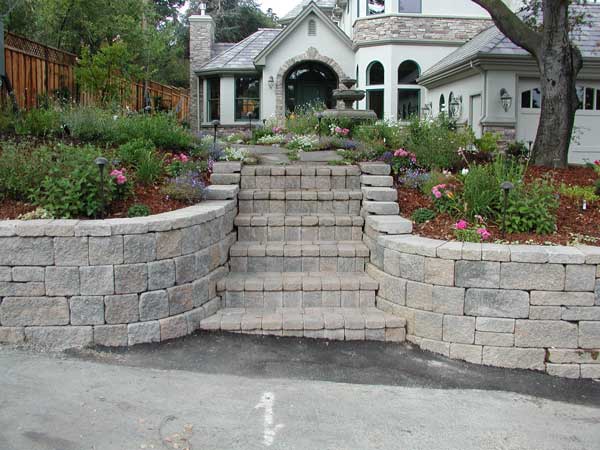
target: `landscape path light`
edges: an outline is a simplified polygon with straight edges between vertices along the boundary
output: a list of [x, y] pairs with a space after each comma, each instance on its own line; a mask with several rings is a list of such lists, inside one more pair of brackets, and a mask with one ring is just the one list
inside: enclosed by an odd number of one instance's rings
[[321, 128], [322, 120], [324, 116], [322, 112], [319, 112], [315, 114], [318, 121], [318, 131], [319, 141], [321, 141], [322, 132]]
[[217, 132], [218, 128], [220, 125], [220, 121], [218, 120], [213, 120], [212, 123], [214, 132], [213, 139], [213, 148], [216, 148], [217, 140]]
[[500, 186], [503, 191], [504, 195], [503, 218], [502, 230], [502, 234], [503, 240], [506, 236], [506, 222], [507, 216], [508, 202], [510, 191], [514, 189], [515, 187], [513, 183], [505, 181]]
[[249, 127], [251, 133], [252, 131], [252, 118], [253, 114], [252, 112], [248, 112], [247, 115], [249, 122]]
[[94, 162], [97, 166], [99, 170], [100, 178], [100, 201], [101, 205], [100, 214], [100, 218], [103, 219], [105, 211], [105, 200], [104, 177], [104, 173], [105, 169], [109, 162], [106, 158], [102, 157], [97, 157]]

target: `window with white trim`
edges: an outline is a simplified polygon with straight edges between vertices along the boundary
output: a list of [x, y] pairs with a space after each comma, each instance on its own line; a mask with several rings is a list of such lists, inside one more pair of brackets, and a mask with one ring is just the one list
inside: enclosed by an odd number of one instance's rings
[[373, 15], [384, 14], [385, 12], [385, 0], [367, 0], [367, 15]]

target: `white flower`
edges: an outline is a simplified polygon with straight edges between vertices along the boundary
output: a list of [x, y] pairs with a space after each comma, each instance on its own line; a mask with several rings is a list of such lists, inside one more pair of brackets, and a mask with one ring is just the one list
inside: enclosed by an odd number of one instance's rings
[[469, 169], [465, 168], [463, 169], [462, 169], [461, 173], [464, 177], [465, 176], [469, 174]]

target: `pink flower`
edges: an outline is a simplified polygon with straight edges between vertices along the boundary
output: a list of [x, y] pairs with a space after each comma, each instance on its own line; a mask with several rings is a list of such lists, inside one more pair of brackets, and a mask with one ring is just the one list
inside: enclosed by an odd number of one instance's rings
[[120, 170], [114, 169], [110, 174], [111, 177], [117, 177], [123, 175], [123, 172]]
[[189, 160], [188, 156], [184, 154], [181, 154], [180, 157], [180, 161], [183, 163], [187, 163]]
[[458, 230], [464, 230], [468, 228], [468, 222], [464, 220], [460, 220], [455, 224], [455, 228]]
[[126, 183], [127, 182], [127, 178], [123, 175], [118, 175], [116, 178], [116, 182], [118, 185], [122, 185]]
[[441, 192], [436, 190], [436, 191], [433, 192], [433, 196], [434, 195], [436, 199], [440, 199], [442, 196]]
[[118, 185], [122, 185], [126, 183], [127, 182], [127, 178], [125, 175], [126, 169], [122, 169], [120, 170], [114, 169], [110, 174], [110, 175], [115, 181]]
[[600, 160], [596, 160], [595, 162], [594, 160], [594, 165], [599, 166], [600, 166]]
[[479, 228], [477, 231], [477, 233], [481, 236], [482, 240], [488, 240], [492, 236], [490, 232], [487, 229], [483, 228]]

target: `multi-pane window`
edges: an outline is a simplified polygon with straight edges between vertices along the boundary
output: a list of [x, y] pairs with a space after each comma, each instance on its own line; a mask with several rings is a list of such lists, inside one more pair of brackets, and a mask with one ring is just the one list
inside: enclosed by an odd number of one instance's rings
[[247, 120], [251, 112], [251, 119], [258, 119], [260, 116], [260, 79], [258, 76], [247, 75], [235, 77], [235, 120]]
[[401, 13], [422, 13], [422, 0], [399, 0], [399, 4], [398, 11]]
[[578, 105], [578, 109], [582, 110], [595, 111], [600, 111], [600, 89], [595, 89], [591, 87], [581, 86], [577, 86]]
[[541, 91], [538, 87], [533, 89], [522, 92], [521, 97], [521, 108], [528, 109], [537, 109], [541, 108]]
[[381, 14], [385, 13], [385, 0], [367, 0], [367, 15], [372, 15]]
[[211, 78], [207, 80], [207, 115], [208, 121], [220, 120], [220, 78]]
[[398, 106], [397, 115], [399, 120], [409, 120], [411, 117], [420, 115], [421, 101], [421, 93], [420, 89], [415, 89], [413, 85], [417, 85], [417, 80], [420, 75], [420, 68], [418, 64], [410, 59], [401, 63], [398, 69]]
[[383, 85], [385, 77], [385, 72], [384, 68], [382, 64], [378, 62], [374, 62], [369, 65], [367, 72], [367, 85]]

